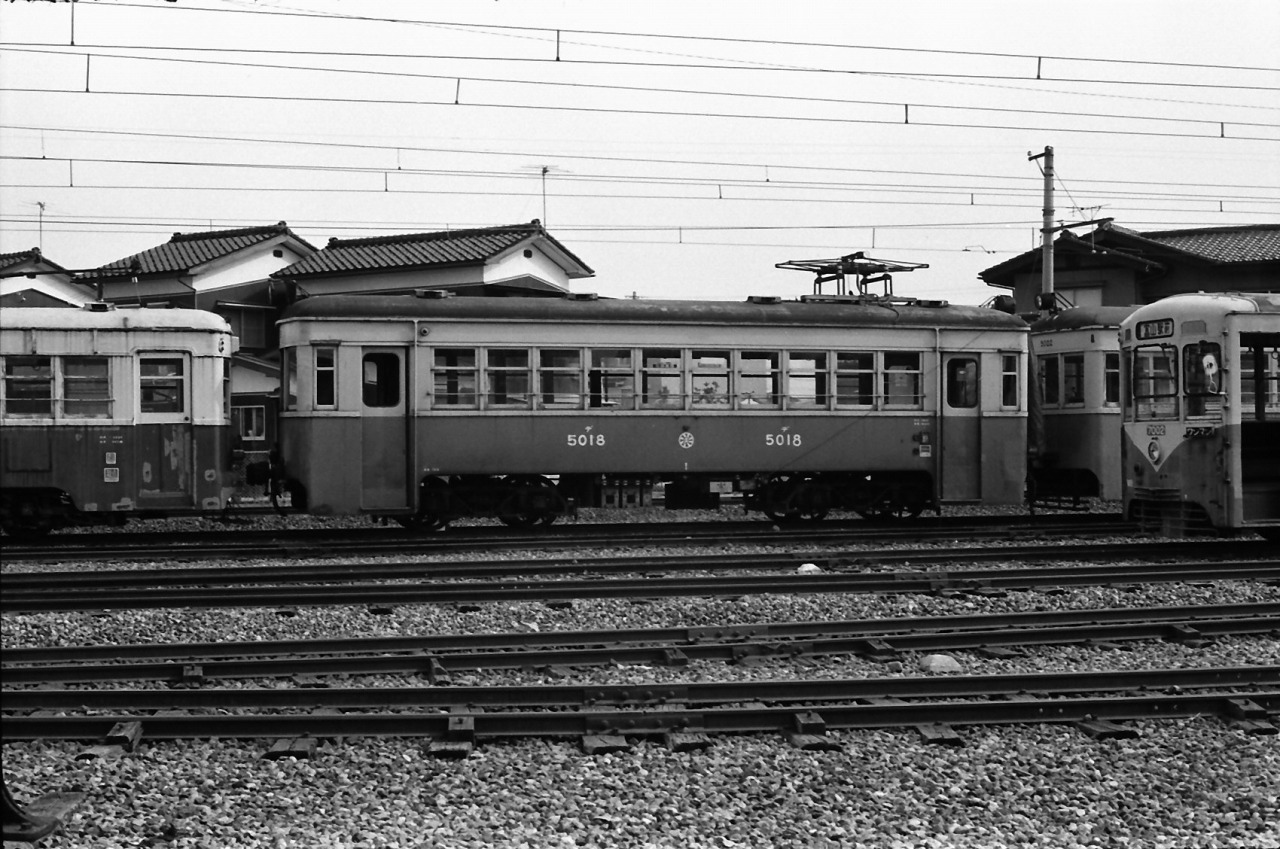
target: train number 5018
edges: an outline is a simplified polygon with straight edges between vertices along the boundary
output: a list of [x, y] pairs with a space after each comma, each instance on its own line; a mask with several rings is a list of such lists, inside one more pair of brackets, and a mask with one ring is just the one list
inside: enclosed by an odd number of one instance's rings
[[604, 434], [592, 433], [583, 433], [581, 434], [567, 434], [567, 445], [570, 447], [599, 447], [605, 445], [605, 438]]
[[784, 433], [770, 433], [765, 435], [765, 442], [766, 446], [775, 447], [798, 447], [802, 445], [801, 435], [797, 433], [782, 432]]

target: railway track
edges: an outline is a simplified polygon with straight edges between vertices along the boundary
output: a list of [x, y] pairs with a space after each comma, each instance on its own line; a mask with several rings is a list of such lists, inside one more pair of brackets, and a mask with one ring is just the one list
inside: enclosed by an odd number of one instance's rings
[[[560, 668], [622, 664], [682, 666], [696, 660], [740, 663], [855, 654], [879, 661], [895, 659], [900, 653], [978, 650], [998, 654], [1029, 646], [1111, 644], [1123, 641], [1164, 639], [1196, 645], [1227, 635], [1280, 634], [1280, 602], [1210, 606], [1101, 609], [962, 616], [937, 616], [871, 620], [774, 623], [721, 627], [448, 635], [368, 639], [4, 649], [0, 656], [7, 687], [151, 680], [202, 686], [213, 680], [346, 675], [423, 675], [442, 685], [452, 672], [483, 669]], [[93, 691], [80, 691], [86, 707], [96, 703]], [[12, 690], [5, 690], [6, 708], [14, 706]]]
[[645, 547], [707, 545], [833, 545], [872, 542], [951, 540], [979, 535], [988, 539], [1083, 538], [1120, 535], [1139, 536], [1136, 526], [1121, 521], [1118, 514], [1088, 514], [1080, 515], [1032, 517], [939, 517], [908, 522], [834, 521], [782, 528], [760, 521], [649, 523], [569, 524], [532, 533], [493, 526], [461, 527], [434, 534], [414, 534], [392, 527], [273, 530], [250, 529], [206, 530], [171, 533], [139, 532], [56, 534], [37, 544], [20, 544], [4, 539], [4, 558], [10, 562], [52, 562], [90, 559], [100, 562], [131, 560], [179, 560], [361, 556], [404, 554], [449, 554], [478, 551], [525, 550], [551, 550], [586, 547], [592, 544]]

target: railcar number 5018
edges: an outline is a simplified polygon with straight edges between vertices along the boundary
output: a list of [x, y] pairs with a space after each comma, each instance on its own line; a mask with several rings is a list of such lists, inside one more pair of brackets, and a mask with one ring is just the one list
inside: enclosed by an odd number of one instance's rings
[[606, 444], [605, 435], [598, 433], [588, 433], [572, 434], [567, 434], [567, 445], [570, 447], [601, 447]]
[[782, 433], [769, 433], [765, 435], [765, 442], [766, 446], [775, 447], [798, 447], [802, 445], [802, 438], [800, 433], [780, 432]]

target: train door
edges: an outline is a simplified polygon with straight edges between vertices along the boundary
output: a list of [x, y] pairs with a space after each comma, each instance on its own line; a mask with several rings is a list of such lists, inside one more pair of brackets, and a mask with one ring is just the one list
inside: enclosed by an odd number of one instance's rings
[[[192, 438], [191, 357], [185, 352], [140, 353], [138, 361], [138, 409], [132, 460], [137, 487], [138, 507], [142, 509], [169, 509], [194, 507], [195, 497], [194, 448]], [[108, 451], [106, 457], [109, 466], [113, 455]]]
[[982, 494], [981, 459], [981, 428], [980, 357], [975, 353], [949, 353], [943, 355], [943, 389], [940, 404], [941, 479], [940, 494], [944, 501], [967, 501], [980, 499]]
[[[1239, 470], [1236, 476], [1240, 483], [1241, 515], [1234, 518], [1235, 523], [1274, 523], [1280, 520], [1280, 333], [1264, 332], [1239, 332], [1238, 362], [1240, 393], [1238, 408], [1240, 420], [1239, 455]], [[1238, 321], [1242, 331], [1252, 316], [1239, 316]]]
[[360, 351], [361, 397], [361, 432], [362, 480], [361, 507], [365, 510], [403, 509], [410, 506], [407, 485], [407, 362], [406, 349], [389, 347], [365, 347]]

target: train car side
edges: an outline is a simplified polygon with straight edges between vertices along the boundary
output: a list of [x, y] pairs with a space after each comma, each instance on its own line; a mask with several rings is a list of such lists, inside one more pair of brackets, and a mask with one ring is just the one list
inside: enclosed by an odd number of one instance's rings
[[0, 526], [10, 535], [34, 535], [74, 524], [122, 523], [129, 518], [197, 514], [222, 509], [229, 492], [226, 478], [230, 463], [228, 404], [229, 359], [235, 342], [225, 321], [210, 313], [191, 310], [50, 308], [7, 311], [0, 333], [0, 424]]
[[1271, 538], [1280, 538], [1280, 295], [1223, 293], [1174, 296], [1137, 310], [1122, 326], [1127, 382], [1123, 448], [1126, 514], [1174, 533], [1205, 528], [1227, 533], [1255, 531]]
[[1021, 498], [1026, 406], [1017, 389], [1025, 356], [1025, 325], [1015, 318], [976, 308], [614, 301], [376, 298], [304, 300], [281, 322], [282, 345], [298, 391], [282, 415], [282, 449], [296, 492], [314, 513], [451, 517], [476, 512], [522, 521], [553, 517], [567, 498], [589, 504], [609, 480], [667, 484], [668, 497], [685, 504], [726, 491], [742, 491], [748, 504], [778, 518], [815, 517], [835, 507], [910, 513], [947, 501], [1018, 502]]

